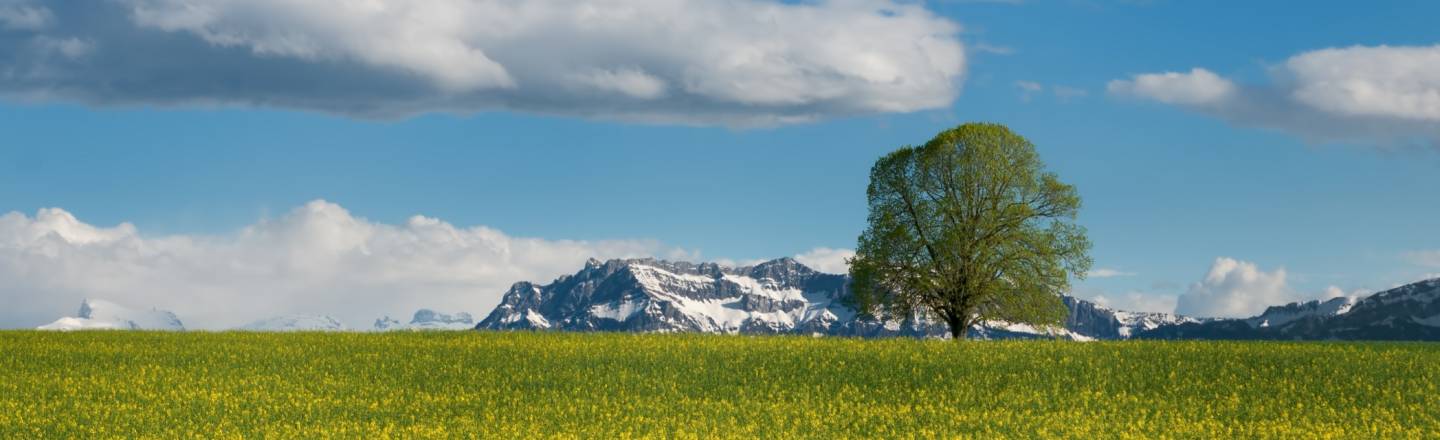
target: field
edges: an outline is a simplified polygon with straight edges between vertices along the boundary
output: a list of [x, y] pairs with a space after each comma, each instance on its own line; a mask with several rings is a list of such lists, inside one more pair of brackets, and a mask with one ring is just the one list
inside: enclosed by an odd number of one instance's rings
[[524, 333], [217, 333], [93, 332], [53, 333], [0, 331], [0, 438], [200, 437], [205, 438], [447, 437], [694, 438], [859, 437], [1004, 437], [1163, 438], [1167, 437], [1414, 438], [1440, 434], [1440, 344], [1153, 342], [967, 342], [668, 335]]

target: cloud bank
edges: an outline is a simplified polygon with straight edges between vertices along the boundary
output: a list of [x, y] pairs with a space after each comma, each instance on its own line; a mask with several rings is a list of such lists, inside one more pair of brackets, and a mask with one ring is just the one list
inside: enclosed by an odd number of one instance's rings
[[1195, 68], [1187, 72], [1148, 73], [1111, 81], [1107, 88], [1111, 95], [1144, 99], [1177, 106], [1223, 119], [1233, 124], [1283, 131], [1313, 142], [1360, 142], [1388, 148], [1411, 146], [1440, 147], [1440, 45], [1432, 46], [1360, 46], [1324, 49], [1300, 53], [1271, 68], [1271, 84], [1243, 85], [1203, 68]]
[[294, 313], [327, 313], [353, 326], [365, 329], [379, 315], [407, 316], [419, 307], [484, 315], [514, 281], [529, 280], [545, 282], [581, 267], [587, 258], [684, 257], [691, 255], [647, 240], [573, 241], [514, 237], [486, 227], [458, 227], [433, 218], [415, 215], [402, 225], [380, 224], [356, 217], [338, 205], [315, 200], [276, 219], [257, 222], [232, 235], [143, 237], [132, 224], [104, 228], [86, 224], [62, 209], [42, 209], [33, 217], [11, 212], [0, 217], [0, 304], [0, 328], [32, 327], [75, 312], [83, 298], [102, 298], [139, 309], [154, 307], [175, 311], [189, 328], [227, 328], [274, 315]]
[[46, 2], [35, 0], [0, 0], [0, 98], [43, 102], [73, 102], [102, 106], [240, 106], [306, 110], [368, 118], [394, 118], [430, 112], [468, 113], [501, 110], [649, 122], [740, 126], [781, 124], [841, 116], [932, 109], [948, 106], [958, 95], [967, 63], [957, 25], [914, 2], [883, 0], [827, 0], [795, 3], [766, 0], [526, 0], [383, 0], [338, 2], [321, 0], [113, 0], [101, 2]]

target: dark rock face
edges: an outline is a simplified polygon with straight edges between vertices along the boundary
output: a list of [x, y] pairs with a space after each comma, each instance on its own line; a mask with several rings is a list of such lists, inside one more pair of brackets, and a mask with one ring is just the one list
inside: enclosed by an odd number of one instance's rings
[[[577, 274], [562, 276], [547, 286], [524, 282], [513, 285], [493, 312], [477, 325], [477, 329], [499, 330], [542, 329], [589, 331], [687, 332], [762, 334], [784, 333], [864, 337], [949, 337], [945, 324], [916, 318], [884, 322], [857, 318], [857, 313], [842, 300], [849, 295], [849, 276], [817, 272], [792, 259], [783, 258], [748, 267], [730, 268], [711, 263], [697, 264], [646, 259], [600, 261], [591, 260]], [[1189, 320], [1166, 314], [1151, 314], [1114, 311], [1080, 299], [1064, 297], [1070, 313], [1064, 328], [1045, 332], [1025, 326], [990, 323], [973, 327], [970, 333], [975, 338], [1032, 338], [1115, 339], [1128, 337], [1133, 329]]]
[[1440, 340], [1440, 279], [1432, 279], [1381, 292], [1359, 300], [1351, 298], [1337, 298], [1325, 301], [1314, 301], [1271, 307], [1261, 315], [1246, 319], [1231, 319], [1156, 328], [1136, 335], [1141, 338], [1166, 339], [1246, 339], [1271, 340]]
[[1115, 316], [1114, 312], [1090, 302], [1067, 296], [1063, 298], [1070, 312], [1065, 323], [1066, 328], [1078, 333], [1087, 335], [1099, 339], [1117, 339], [1122, 338], [1120, 330], [1122, 324]]

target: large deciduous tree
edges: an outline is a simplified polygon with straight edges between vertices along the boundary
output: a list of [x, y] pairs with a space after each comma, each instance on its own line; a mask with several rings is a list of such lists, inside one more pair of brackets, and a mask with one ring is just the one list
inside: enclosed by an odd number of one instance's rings
[[867, 194], [869, 210], [868, 223], [851, 264], [855, 305], [865, 314], [890, 319], [920, 315], [943, 320], [955, 340], [963, 340], [970, 326], [991, 320], [1047, 326], [1062, 324], [1067, 312], [1060, 296], [1068, 290], [1070, 275], [1082, 279], [1092, 263], [1088, 253], [1090, 246], [1084, 228], [1074, 222], [1082, 202], [1075, 187], [1061, 182], [1054, 173], [1047, 171], [1032, 143], [1000, 124], [969, 123], [942, 132], [921, 147], [906, 146], [883, 157], [873, 165]]

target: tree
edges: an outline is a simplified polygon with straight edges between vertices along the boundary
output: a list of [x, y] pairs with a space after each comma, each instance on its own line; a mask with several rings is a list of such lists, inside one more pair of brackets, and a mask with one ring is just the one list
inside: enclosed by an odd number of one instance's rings
[[851, 261], [853, 302], [862, 313], [875, 317], [927, 316], [945, 321], [954, 340], [963, 340], [971, 324], [993, 320], [1047, 326], [1059, 325], [1068, 313], [1060, 296], [1069, 289], [1069, 275], [1082, 279], [1092, 264], [1085, 229], [1074, 222], [1081, 204], [1077, 190], [1046, 170], [1032, 143], [999, 124], [969, 123], [942, 132], [921, 147], [906, 146], [879, 159], [872, 168], [867, 195], [869, 210], [868, 227], [859, 238], [857, 253]]

